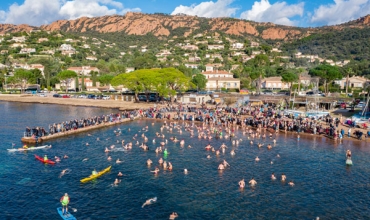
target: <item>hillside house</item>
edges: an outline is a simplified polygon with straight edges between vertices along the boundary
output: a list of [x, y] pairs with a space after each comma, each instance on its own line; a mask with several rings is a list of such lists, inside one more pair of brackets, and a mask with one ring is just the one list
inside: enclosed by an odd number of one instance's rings
[[74, 47], [73, 47], [69, 44], [62, 44], [59, 48], [60, 51], [76, 51]]
[[261, 87], [263, 89], [277, 89], [281, 90], [285, 89], [289, 89], [289, 85], [283, 82], [281, 77], [267, 77], [269, 78], [265, 78], [262, 80]]
[[129, 73], [135, 71], [135, 68], [133, 67], [126, 67], [126, 73]]
[[38, 41], [38, 43], [46, 42], [50, 40], [47, 38], [39, 38]]
[[217, 71], [206, 71], [201, 73], [206, 77], [207, 80], [206, 87], [207, 90], [219, 90], [223, 88], [228, 89], [240, 89], [240, 80], [235, 78], [233, 78], [233, 74], [229, 72], [215, 70]]
[[208, 49], [211, 50], [223, 50], [224, 49], [224, 45], [208, 45]]
[[12, 66], [14, 69], [24, 69], [26, 70], [39, 69], [43, 77], [44, 76], [45, 78], [44, 71], [45, 67], [41, 64], [24, 64], [16, 63], [12, 64]]
[[87, 56], [86, 59], [87, 60], [93, 61], [97, 61], [97, 57], [91, 56]]
[[237, 49], [238, 50], [239, 49], [243, 49], [244, 48], [244, 44], [242, 43], [233, 43], [232, 45], [232, 49]]
[[185, 67], [190, 68], [197, 69], [198, 68], [198, 64], [187, 64], [189, 63], [185, 64]]
[[22, 37], [14, 37], [10, 40], [9, 41], [9, 42], [13, 41], [17, 43], [24, 43], [26, 41], [26, 37], [24, 36], [20, 36]]
[[71, 67], [66, 70], [70, 70], [75, 72], [79, 75], [83, 75], [86, 76], [90, 75], [90, 72], [93, 71], [99, 72], [99, 69], [96, 67], [87, 66], [84, 66], [80, 67]]
[[[370, 82], [367, 78], [358, 76], [351, 76], [353, 77], [349, 77], [348, 82], [349, 88], [365, 88], [363, 87], [367, 84], [366, 83]], [[346, 78], [344, 78], [340, 80], [336, 80], [335, 83], [339, 85], [341, 89], [345, 89], [346, 87]]]
[[198, 50], [199, 49], [198, 46], [194, 45], [189, 45], [191, 44], [182, 46], [182, 49], [187, 50]]
[[34, 48], [22, 48], [19, 53], [22, 54], [26, 54], [35, 53], [36, 51], [36, 49]]
[[201, 58], [196, 56], [192, 56], [188, 58], [188, 61], [191, 62], [200, 62], [201, 60]]
[[22, 48], [28, 46], [26, 44], [18, 43], [14, 43], [9, 47], [14, 48], [21, 47]]
[[62, 51], [61, 55], [62, 53], [62, 55], [72, 57], [72, 55], [76, 54], [76, 51], [74, 50], [64, 50], [66, 51]]
[[259, 47], [259, 43], [257, 42], [250, 42], [250, 47], [254, 48], [255, 47]]
[[1, 55], [8, 54], [8, 50], [1, 50], [0, 53]]

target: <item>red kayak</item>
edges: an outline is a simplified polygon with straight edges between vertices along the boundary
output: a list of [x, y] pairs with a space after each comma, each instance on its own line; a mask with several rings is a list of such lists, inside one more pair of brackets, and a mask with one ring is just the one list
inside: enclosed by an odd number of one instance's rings
[[55, 162], [50, 160], [43, 160], [45, 159], [37, 155], [35, 155], [35, 158], [40, 161], [44, 163], [53, 164], [55, 164]]

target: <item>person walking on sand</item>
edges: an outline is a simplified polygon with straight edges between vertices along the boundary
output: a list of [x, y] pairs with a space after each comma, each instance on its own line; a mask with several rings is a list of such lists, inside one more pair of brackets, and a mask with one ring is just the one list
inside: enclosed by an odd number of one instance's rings
[[68, 212], [68, 205], [70, 201], [69, 197], [67, 193], [65, 193], [64, 196], [63, 195], [60, 199], [60, 201], [62, 205], [62, 211], [63, 215], [66, 215]]

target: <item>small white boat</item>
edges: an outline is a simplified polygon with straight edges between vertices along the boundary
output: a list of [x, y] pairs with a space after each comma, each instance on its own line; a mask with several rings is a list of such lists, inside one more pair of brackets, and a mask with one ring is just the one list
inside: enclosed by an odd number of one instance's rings
[[44, 146], [34, 147], [22, 148], [10, 149], [6, 149], [10, 152], [24, 151], [28, 151], [42, 149], [51, 148], [51, 145], [42, 145]]

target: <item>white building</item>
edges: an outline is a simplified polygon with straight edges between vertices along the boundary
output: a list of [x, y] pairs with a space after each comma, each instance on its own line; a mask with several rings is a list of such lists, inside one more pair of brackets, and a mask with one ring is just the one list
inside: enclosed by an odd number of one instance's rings
[[73, 47], [69, 44], [62, 44], [59, 49], [61, 51], [75, 51], [75, 48]]
[[206, 78], [207, 79], [206, 88], [208, 90], [219, 90], [223, 88], [226, 89], [240, 89], [240, 80], [235, 78], [233, 78], [233, 74], [229, 72], [215, 70], [217, 71], [210, 71], [202, 72], [202, 73]]
[[80, 67], [71, 67], [66, 70], [70, 70], [75, 72], [79, 75], [83, 75], [86, 76], [90, 75], [91, 70], [92, 71], [99, 72], [99, 69], [97, 67], [84, 66]]

